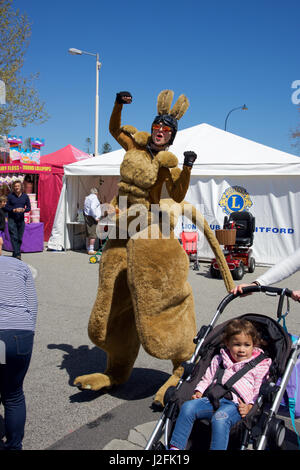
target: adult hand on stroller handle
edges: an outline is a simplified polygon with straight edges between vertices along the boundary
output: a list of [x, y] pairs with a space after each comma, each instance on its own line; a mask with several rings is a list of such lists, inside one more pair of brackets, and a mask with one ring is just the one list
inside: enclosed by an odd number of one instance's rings
[[229, 295], [237, 296], [241, 296], [248, 295], [254, 292], [259, 292], [259, 291], [268, 293], [272, 293], [280, 295], [283, 294], [287, 296], [288, 297], [292, 297], [292, 292], [294, 291], [289, 290], [291, 289], [259, 285], [249, 284], [242, 284], [238, 286], [237, 286], [233, 289], [232, 289], [230, 294]]
[[292, 295], [292, 291], [286, 288], [281, 288], [266, 286], [259, 286], [251, 284], [252, 285], [245, 285], [247, 286], [242, 288], [242, 292], [236, 290], [236, 288], [231, 291], [231, 293], [226, 296], [220, 303], [218, 307], [218, 312], [222, 313], [226, 306], [233, 300], [237, 298], [257, 292], [271, 293], [279, 296], [283, 294], [284, 296], [291, 297]]
[[244, 293], [248, 293], [260, 291], [266, 293], [271, 293], [279, 295], [287, 295], [285, 296], [290, 297], [292, 296], [292, 292], [290, 289], [286, 288], [281, 288], [261, 285], [261, 286], [252, 285], [243, 289]]

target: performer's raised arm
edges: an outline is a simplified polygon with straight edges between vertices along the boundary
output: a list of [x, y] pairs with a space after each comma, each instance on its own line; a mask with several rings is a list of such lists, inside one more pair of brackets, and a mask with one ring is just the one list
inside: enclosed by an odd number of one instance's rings
[[132, 101], [132, 95], [128, 92], [124, 91], [116, 94], [116, 99], [113, 110], [111, 116], [109, 126], [109, 130], [111, 134], [125, 150], [129, 150], [132, 146], [132, 140], [129, 134], [123, 131], [121, 125], [121, 115], [123, 104], [130, 104]]
[[172, 181], [169, 177], [166, 183], [167, 189], [170, 196], [175, 201], [179, 203], [183, 201], [188, 190], [190, 181], [191, 170], [194, 163], [197, 157], [196, 153], [192, 151], [187, 151], [183, 153], [185, 158], [184, 157], [183, 169], [181, 170], [178, 168], [171, 169], [171, 173]]

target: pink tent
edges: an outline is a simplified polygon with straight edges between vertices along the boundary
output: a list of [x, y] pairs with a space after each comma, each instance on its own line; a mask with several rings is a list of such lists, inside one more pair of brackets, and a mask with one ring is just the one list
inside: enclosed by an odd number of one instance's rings
[[40, 219], [44, 224], [44, 241], [48, 241], [50, 236], [62, 187], [62, 182], [64, 171], [63, 166], [83, 159], [90, 158], [90, 155], [87, 154], [70, 145], [67, 146], [55, 152], [41, 157], [40, 162], [40, 166], [51, 166], [51, 173], [45, 174], [41, 173], [39, 176], [38, 191], [38, 199], [40, 210]]

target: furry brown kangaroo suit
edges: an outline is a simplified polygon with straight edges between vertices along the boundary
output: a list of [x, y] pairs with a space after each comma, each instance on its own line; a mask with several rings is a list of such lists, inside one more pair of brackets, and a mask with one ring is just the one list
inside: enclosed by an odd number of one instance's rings
[[[118, 93], [110, 121], [110, 132], [126, 151], [120, 170], [121, 179], [118, 194], [113, 204], [119, 211], [121, 196], [127, 197], [127, 210], [120, 212], [117, 216], [117, 226], [123, 217], [129, 222], [135, 219], [130, 213], [133, 207], [146, 211], [147, 224], [133, 235], [126, 234], [126, 238], [110, 239], [106, 244], [100, 263], [98, 292], [91, 314], [88, 327], [89, 337], [97, 346], [107, 352], [107, 367], [105, 372], [85, 375], [76, 378], [74, 384], [83, 389], [97, 390], [126, 382], [129, 378], [141, 344], [150, 355], [163, 359], [171, 359], [173, 363], [173, 374], [156, 394], [155, 401], [162, 404], [165, 391], [170, 385], [176, 385], [182, 373], [181, 363], [190, 358], [194, 350], [193, 338], [196, 334], [196, 325], [192, 289], [187, 281], [189, 266], [188, 257], [173, 233], [177, 218], [185, 207], [184, 198], [189, 186], [191, 169], [196, 156], [193, 152], [187, 152], [182, 171], [178, 167], [178, 161], [174, 154], [166, 150], [166, 145], [160, 146], [159, 139], [163, 133], [171, 133], [168, 145], [173, 142], [177, 129], [177, 120], [181, 118], [188, 106], [188, 99], [182, 94], [170, 111], [173, 95], [173, 91], [165, 90], [158, 95], [158, 114], [152, 126], [152, 135], [146, 132], [139, 132], [132, 126], [121, 126], [121, 113], [123, 104], [131, 102], [131, 95], [127, 92]], [[190, 210], [190, 218], [202, 228], [218, 260], [227, 291], [234, 287], [231, 275], [220, 247], [207, 223], [199, 213], [191, 205]], [[154, 221], [150, 208], [155, 204], [160, 205], [161, 214], [168, 214], [169, 220], [170, 235], [165, 237], [161, 219]], [[171, 199], [161, 200], [161, 194], [164, 182]], [[161, 134], [153, 144], [154, 127]]]

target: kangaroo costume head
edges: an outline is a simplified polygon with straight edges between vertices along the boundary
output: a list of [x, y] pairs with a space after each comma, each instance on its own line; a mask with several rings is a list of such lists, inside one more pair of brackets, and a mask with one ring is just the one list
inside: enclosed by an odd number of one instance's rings
[[162, 90], [158, 96], [157, 103], [157, 108], [158, 114], [155, 118], [152, 124], [151, 130], [152, 140], [153, 138], [153, 132], [157, 126], [162, 125], [171, 128], [171, 136], [168, 142], [168, 146], [172, 144], [176, 135], [178, 128], [178, 120], [184, 115], [187, 110], [189, 106], [189, 102], [185, 95], [181, 94], [171, 110], [172, 100], [173, 102], [174, 92], [171, 90]]

